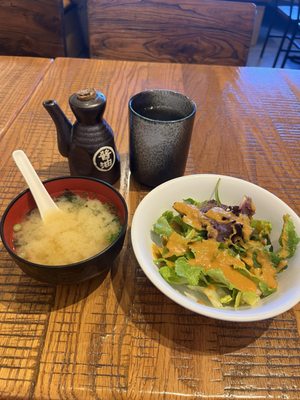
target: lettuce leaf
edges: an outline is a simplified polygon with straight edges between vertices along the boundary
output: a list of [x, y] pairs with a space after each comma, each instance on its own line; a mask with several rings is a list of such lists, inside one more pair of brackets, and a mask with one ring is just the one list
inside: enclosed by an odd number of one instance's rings
[[222, 204], [219, 196], [219, 187], [221, 180], [220, 178], [219, 178], [216, 184], [214, 191], [214, 197], [217, 202], [218, 205], [221, 205]]
[[214, 282], [220, 283], [222, 284], [229, 289], [232, 290], [234, 287], [226, 278], [224, 275], [223, 271], [221, 269], [217, 269], [211, 268], [206, 271], [206, 275], [210, 277]]
[[165, 215], [162, 215], [156, 222], [153, 226], [153, 231], [160, 236], [169, 237], [173, 231], [173, 229], [170, 225], [168, 219]]
[[219, 308], [223, 307], [220, 296], [218, 294], [215, 287], [212, 285], [210, 285], [210, 286], [202, 288], [203, 293], [206, 295], [213, 307]]
[[226, 293], [224, 289], [218, 287], [212, 284], [208, 286], [193, 286], [189, 285], [187, 288], [189, 289], [184, 293], [190, 296], [192, 293], [192, 297], [198, 299], [202, 304], [202, 300], [205, 299], [204, 303], [212, 306], [218, 308], [222, 308], [223, 304], [227, 304], [232, 301], [232, 297]]
[[235, 299], [234, 307], [237, 308], [241, 305], [242, 293], [243, 292], [238, 291], [240, 292], [237, 292]]
[[159, 272], [163, 278], [164, 279], [169, 283], [172, 284], [179, 284], [177, 285], [183, 284], [187, 284], [188, 282], [186, 278], [185, 277], [181, 277], [177, 275], [174, 269], [167, 266], [164, 266], [159, 269]]
[[243, 291], [245, 292], [240, 291], [238, 292], [237, 293], [235, 299], [234, 307], [237, 308], [240, 306], [245, 305], [253, 306], [257, 303], [260, 298], [261, 297], [257, 294], [251, 291]]
[[257, 278], [258, 282], [259, 289], [261, 290], [263, 297], [264, 297], [268, 296], [273, 293], [277, 290], [276, 288], [272, 288], [268, 287], [268, 285], [263, 281]]
[[283, 221], [284, 221], [281, 234], [279, 239], [279, 243], [281, 247], [277, 254], [279, 257], [283, 259], [290, 258], [294, 255], [298, 244], [300, 240], [300, 238], [297, 234], [295, 230], [295, 227], [291, 218], [288, 214], [287, 214], [283, 216]]
[[202, 282], [203, 284], [207, 284], [203, 271], [203, 268], [196, 266], [191, 266], [188, 262], [184, 257], [179, 257], [175, 262], [175, 271], [177, 275], [181, 277], [186, 279], [189, 285], [195, 286]]
[[260, 298], [261, 297], [257, 294], [253, 292], [249, 291], [244, 291], [246, 292], [241, 292], [241, 302], [248, 305], [252, 306], [256, 304]]
[[265, 220], [260, 220], [252, 219], [251, 222], [251, 227], [254, 228], [254, 234], [256, 233], [260, 235], [261, 236], [266, 236], [270, 234], [272, 229], [272, 226], [270, 222]]
[[200, 204], [200, 202], [192, 198], [187, 198], [183, 200], [184, 202], [192, 205], [199, 206]]
[[[272, 288], [268, 287], [267, 283], [260, 278], [259, 276], [252, 274], [249, 270], [245, 268], [246, 269], [239, 269], [240, 273], [252, 280], [258, 287], [258, 290], [260, 290], [263, 298], [269, 295], [277, 290], [276, 288]], [[255, 292], [250, 292], [253, 293]]]

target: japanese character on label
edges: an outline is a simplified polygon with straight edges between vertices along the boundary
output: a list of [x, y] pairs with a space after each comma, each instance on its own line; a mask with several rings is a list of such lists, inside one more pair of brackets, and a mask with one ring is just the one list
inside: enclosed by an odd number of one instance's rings
[[101, 148], [94, 154], [93, 159], [94, 166], [100, 171], [105, 172], [110, 170], [113, 166], [114, 165], [116, 156], [113, 148], [109, 146], [105, 146]]
[[110, 159], [111, 155], [112, 152], [111, 152], [109, 148], [104, 148], [106, 149], [101, 150], [98, 155], [97, 157], [101, 159], [103, 161], [108, 161]]
[[108, 169], [112, 164], [112, 160], [110, 159], [104, 162], [100, 162], [100, 168], [104, 169]]

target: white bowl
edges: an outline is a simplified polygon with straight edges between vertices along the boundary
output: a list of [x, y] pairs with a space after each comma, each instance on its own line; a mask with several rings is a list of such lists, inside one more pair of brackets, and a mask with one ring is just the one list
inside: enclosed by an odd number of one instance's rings
[[238, 205], [242, 199], [244, 195], [250, 196], [256, 207], [255, 218], [269, 220], [272, 224], [272, 232], [271, 237], [273, 244], [277, 243], [280, 235], [283, 221], [282, 215], [289, 213], [299, 236], [300, 232], [300, 220], [296, 213], [286, 204], [272, 193], [252, 183], [236, 178], [227, 176], [210, 174], [184, 176], [168, 181], [149, 192], [137, 207], [132, 221], [131, 236], [134, 253], [143, 271], [153, 284], [164, 294], [174, 301], [187, 309], [202, 315], [222, 320], [235, 321], [255, 321], [270, 318], [280, 314], [290, 309], [300, 301], [300, 244], [294, 256], [289, 260], [288, 269], [278, 275], [278, 288], [276, 292], [261, 300], [253, 307], [236, 309], [230, 308], [215, 308], [201, 304], [181, 293], [163, 279], [153, 261], [152, 250], [151, 230], [153, 225], [165, 210], [172, 210], [173, 203], [190, 197], [202, 201], [212, 198], [215, 186], [220, 177], [219, 193], [222, 203], [229, 205]]

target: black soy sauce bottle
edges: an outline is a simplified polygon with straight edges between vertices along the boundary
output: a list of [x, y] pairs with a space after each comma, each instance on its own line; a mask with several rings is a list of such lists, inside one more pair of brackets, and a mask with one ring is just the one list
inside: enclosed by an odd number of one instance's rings
[[120, 177], [120, 158], [115, 146], [113, 130], [103, 118], [106, 105], [106, 98], [104, 94], [94, 89], [85, 89], [72, 94], [69, 99], [69, 104], [76, 118], [74, 125], [69, 121], [55, 100], [47, 100], [42, 103], [55, 123], [57, 130], [58, 147], [60, 152], [63, 156], [68, 157], [70, 171], [71, 175], [89, 176], [97, 178], [112, 184], [116, 182]]
[[93, 89], [80, 91], [70, 96], [69, 103], [72, 110], [77, 120], [73, 126], [73, 136], [70, 149], [69, 160], [69, 164], [71, 175], [87, 175], [95, 177], [110, 183], [114, 183], [120, 178], [120, 160], [115, 145], [113, 131], [103, 117], [106, 105], [106, 98], [103, 94]]

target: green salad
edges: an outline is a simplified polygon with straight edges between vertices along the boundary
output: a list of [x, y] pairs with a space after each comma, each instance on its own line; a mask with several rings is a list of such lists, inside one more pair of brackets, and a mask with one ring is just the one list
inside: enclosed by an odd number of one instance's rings
[[270, 240], [272, 226], [269, 221], [255, 219], [255, 206], [251, 198], [245, 196], [239, 205], [223, 205], [219, 199], [217, 183], [214, 199], [201, 202], [195, 199], [190, 198], [173, 203], [173, 211], [167, 211], [162, 214], [153, 226], [152, 234], [153, 244], [153, 257], [161, 275], [167, 282], [187, 295], [191, 294], [201, 302], [217, 307], [223, 307], [228, 306], [237, 308], [245, 305], [254, 306], [260, 298], [268, 296], [277, 290], [277, 274], [287, 268], [288, 259], [292, 257], [300, 240], [297, 234], [291, 217], [287, 214], [283, 216], [283, 225], [279, 240], [279, 248], [275, 251]]

